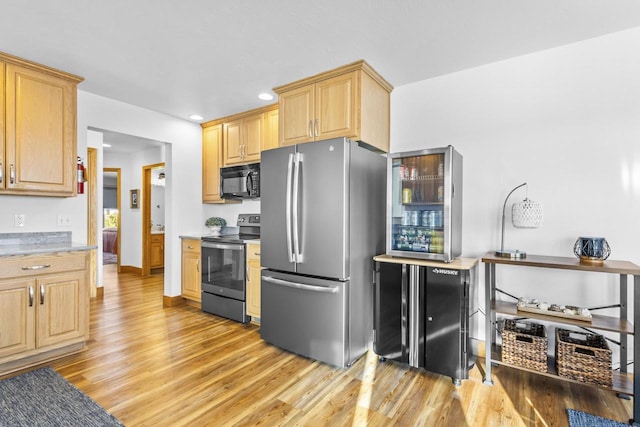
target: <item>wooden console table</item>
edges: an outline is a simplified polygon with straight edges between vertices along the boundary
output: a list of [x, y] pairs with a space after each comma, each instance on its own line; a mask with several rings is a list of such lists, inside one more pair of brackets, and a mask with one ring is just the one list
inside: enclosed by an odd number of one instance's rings
[[[630, 380], [627, 371], [627, 335], [636, 335], [636, 325], [640, 324], [640, 272], [640, 266], [624, 261], [607, 260], [600, 264], [583, 264], [576, 258], [528, 255], [523, 259], [513, 259], [498, 257], [491, 252], [484, 255], [482, 261], [485, 265], [485, 306], [487, 311], [486, 318], [486, 366], [484, 383], [492, 386], [491, 369], [492, 362], [567, 381], [578, 382], [557, 375], [553, 358], [549, 357], [548, 370], [544, 373], [504, 363], [501, 358], [501, 348], [496, 343], [496, 314], [536, 319], [561, 324], [587, 327], [593, 329], [620, 333], [620, 373], [614, 372], [612, 390], [634, 396], [633, 407], [633, 425], [640, 425], [640, 381], [635, 362], [640, 363], [640, 343], [634, 343], [633, 358], [634, 366], [633, 381]], [[496, 276], [495, 272], [497, 264], [519, 267], [526, 267], [583, 271], [615, 274], [619, 275], [620, 303], [620, 316], [616, 317], [593, 314], [591, 324], [579, 320], [560, 318], [542, 314], [518, 311], [516, 304], [496, 300]], [[633, 277], [632, 295], [634, 311], [633, 323], [628, 320], [627, 285], [629, 276]]]

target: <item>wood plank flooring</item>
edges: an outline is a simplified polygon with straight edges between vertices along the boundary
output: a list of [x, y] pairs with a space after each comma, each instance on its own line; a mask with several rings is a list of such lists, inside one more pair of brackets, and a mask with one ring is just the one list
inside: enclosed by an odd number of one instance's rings
[[393, 362], [381, 363], [371, 351], [348, 369], [339, 369], [292, 354], [266, 344], [260, 339], [258, 326], [241, 324], [203, 313], [190, 306], [162, 308], [162, 274], [142, 279], [130, 273], [116, 275], [114, 266], [106, 266], [104, 299], [91, 300], [91, 338], [87, 351], [51, 363], [58, 372], [129, 426], [568, 426], [566, 408], [573, 408], [626, 423], [632, 413], [631, 401], [620, 399], [613, 392], [547, 378], [500, 366], [494, 369], [494, 387], [482, 384], [482, 372], [475, 366], [469, 379], [456, 388], [450, 378], [402, 366]]

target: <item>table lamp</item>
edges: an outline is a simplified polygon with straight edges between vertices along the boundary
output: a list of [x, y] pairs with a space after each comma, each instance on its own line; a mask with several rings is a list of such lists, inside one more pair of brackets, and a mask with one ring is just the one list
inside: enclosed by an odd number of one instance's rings
[[[543, 210], [542, 205], [538, 202], [533, 201], [527, 197], [519, 203], [514, 203], [512, 207], [512, 223], [515, 228], [537, 228], [541, 227], [543, 219]], [[513, 192], [522, 187], [527, 185], [526, 182], [517, 186], [509, 192], [504, 202], [502, 214], [502, 222], [501, 245], [500, 250], [495, 251], [495, 255], [500, 257], [516, 259], [526, 258], [526, 252], [518, 250], [504, 250], [505, 219], [505, 214], [507, 201]]]

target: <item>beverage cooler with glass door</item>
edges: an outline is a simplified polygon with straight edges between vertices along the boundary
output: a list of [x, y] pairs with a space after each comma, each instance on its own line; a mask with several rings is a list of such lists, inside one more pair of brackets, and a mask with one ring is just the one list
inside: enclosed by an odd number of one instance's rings
[[386, 231], [387, 254], [392, 256], [438, 260], [448, 262], [461, 255], [462, 199], [462, 156], [451, 146], [446, 147], [399, 153], [388, 154], [387, 233]]

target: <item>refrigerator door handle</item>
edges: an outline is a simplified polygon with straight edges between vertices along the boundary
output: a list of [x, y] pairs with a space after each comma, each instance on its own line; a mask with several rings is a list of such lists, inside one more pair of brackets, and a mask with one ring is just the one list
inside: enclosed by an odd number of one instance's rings
[[293, 238], [294, 259], [296, 263], [301, 263], [303, 259], [300, 249], [299, 234], [299, 221], [298, 215], [299, 191], [300, 165], [302, 162], [302, 153], [296, 152], [294, 156], [294, 166], [292, 206], [292, 212], [293, 216], [292, 220]]
[[276, 284], [293, 288], [312, 291], [316, 292], [331, 293], [336, 293], [339, 291], [339, 287], [330, 287], [309, 285], [293, 282], [288, 281], [268, 276], [263, 276], [262, 280]]
[[286, 192], [285, 209], [285, 221], [286, 231], [287, 249], [287, 253], [288, 259], [291, 264], [295, 262], [293, 249], [292, 242], [292, 221], [291, 217], [292, 199], [292, 173], [294, 158], [294, 154], [289, 154], [287, 170]]

